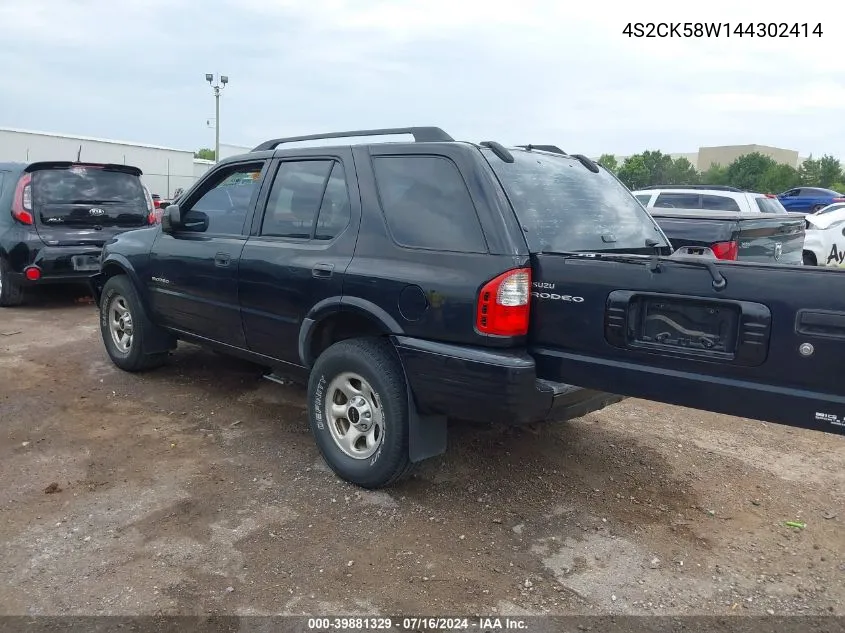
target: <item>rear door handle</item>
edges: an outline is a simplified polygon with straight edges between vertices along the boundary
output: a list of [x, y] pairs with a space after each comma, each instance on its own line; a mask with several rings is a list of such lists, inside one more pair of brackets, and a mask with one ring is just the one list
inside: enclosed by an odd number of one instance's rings
[[216, 266], [221, 267], [228, 267], [231, 262], [231, 256], [226, 253], [220, 252], [215, 255], [214, 261]]
[[334, 264], [329, 264], [322, 263], [318, 264], [315, 264], [312, 269], [312, 276], [316, 278], [328, 278], [332, 276], [334, 268]]

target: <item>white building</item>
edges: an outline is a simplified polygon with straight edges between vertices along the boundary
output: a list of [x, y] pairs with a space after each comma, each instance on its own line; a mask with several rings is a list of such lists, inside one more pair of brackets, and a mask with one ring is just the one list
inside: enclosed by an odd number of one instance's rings
[[[214, 165], [213, 161], [195, 159], [192, 151], [139, 143], [0, 127], [0, 162], [25, 162], [61, 160], [134, 165], [143, 171], [142, 179], [152, 193], [169, 199], [178, 188], [186, 189]], [[221, 158], [251, 151], [248, 147], [221, 144]]]

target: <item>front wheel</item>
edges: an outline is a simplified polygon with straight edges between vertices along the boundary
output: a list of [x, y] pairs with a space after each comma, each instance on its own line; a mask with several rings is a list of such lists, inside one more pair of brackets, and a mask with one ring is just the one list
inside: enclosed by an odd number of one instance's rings
[[154, 368], [164, 363], [168, 355], [167, 352], [151, 353], [148, 348], [148, 338], [155, 328], [146, 315], [137, 292], [129, 279], [124, 275], [118, 275], [110, 278], [103, 287], [100, 309], [100, 323], [101, 335], [108, 354], [115, 365], [126, 371], [135, 372]]
[[380, 488], [396, 482], [411, 470], [408, 445], [409, 423], [407, 393], [402, 365], [390, 343], [381, 339], [352, 339], [333, 344], [317, 359], [310, 376], [308, 388], [308, 410], [310, 427], [322, 456], [333, 471], [343, 479], [366, 488]]

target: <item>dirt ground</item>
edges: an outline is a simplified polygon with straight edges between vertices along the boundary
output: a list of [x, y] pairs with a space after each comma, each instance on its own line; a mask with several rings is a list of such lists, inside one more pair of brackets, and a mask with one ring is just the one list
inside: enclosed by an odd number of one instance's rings
[[[845, 438], [634, 400], [568, 423], [516, 430], [457, 424], [450, 432], [448, 454], [422, 464], [413, 478], [388, 491], [366, 492], [338, 480], [322, 463], [306, 425], [302, 386], [280, 386], [261, 378], [260, 369], [183, 343], [165, 368], [141, 376], [123, 373], [112, 366], [100, 341], [95, 308], [63, 296], [0, 312], [0, 552], [3, 561], [0, 614], [464, 614], [845, 614]], [[785, 521], [803, 521], [805, 529], [786, 527]]]

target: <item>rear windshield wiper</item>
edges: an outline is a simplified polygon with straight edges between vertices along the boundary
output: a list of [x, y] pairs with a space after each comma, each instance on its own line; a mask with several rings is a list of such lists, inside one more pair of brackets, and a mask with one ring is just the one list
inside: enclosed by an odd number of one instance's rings
[[545, 250], [540, 253], [556, 254], [579, 259], [603, 259], [638, 264], [645, 264], [654, 272], [660, 272], [660, 262], [665, 261], [706, 268], [711, 275], [713, 290], [723, 290], [728, 283], [725, 278], [717, 268], [713, 259], [706, 259], [701, 256], [692, 256], [683, 254], [666, 256], [656, 255], [642, 255], [618, 253], [588, 252], [576, 251], [560, 252]]

